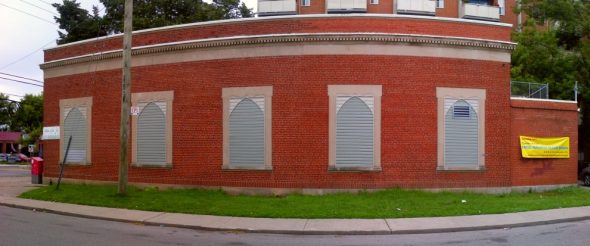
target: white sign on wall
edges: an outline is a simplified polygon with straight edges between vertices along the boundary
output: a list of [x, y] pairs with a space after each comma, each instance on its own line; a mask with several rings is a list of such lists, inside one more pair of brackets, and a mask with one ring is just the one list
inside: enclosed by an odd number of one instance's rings
[[137, 106], [132, 106], [130, 109], [130, 111], [131, 115], [135, 116], [139, 115], [140, 111], [139, 107]]
[[43, 133], [42, 138], [43, 140], [47, 140], [60, 139], [60, 127], [58, 126], [53, 126], [51, 127], [43, 127]]

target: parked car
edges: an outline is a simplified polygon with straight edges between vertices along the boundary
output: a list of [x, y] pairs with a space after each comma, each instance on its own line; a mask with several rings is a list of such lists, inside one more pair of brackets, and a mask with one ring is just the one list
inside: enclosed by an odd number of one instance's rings
[[29, 162], [31, 158], [24, 154], [20, 153], [19, 152], [18, 156], [22, 162], [23, 161]]
[[20, 162], [21, 160], [18, 154], [9, 154], [7, 158], [9, 163], [11, 163]]
[[8, 155], [4, 153], [0, 153], [0, 161], [4, 161], [4, 162], [8, 161]]
[[590, 166], [588, 166], [583, 169], [582, 170], [580, 174], [580, 178], [582, 181], [584, 186], [590, 186]]

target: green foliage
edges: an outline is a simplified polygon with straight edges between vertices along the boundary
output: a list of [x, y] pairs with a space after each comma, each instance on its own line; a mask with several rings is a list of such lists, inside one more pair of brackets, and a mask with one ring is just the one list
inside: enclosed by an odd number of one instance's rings
[[590, 146], [590, 1], [586, 0], [521, 0], [522, 5], [519, 10], [529, 17], [527, 23], [523, 29], [522, 33], [516, 33], [512, 36], [518, 45], [512, 56], [512, 67], [511, 74], [514, 79], [550, 83], [550, 97], [560, 99], [573, 99], [573, 87], [576, 80], [579, 86], [582, 125], [579, 134], [581, 146], [585, 145]]
[[577, 79], [576, 60], [577, 58], [575, 53], [566, 50], [559, 46], [559, 41], [555, 32], [551, 30], [543, 31], [538, 31], [537, 27], [529, 24], [523, 28], [522, 32], [513, 34], [513, 40], [519, 44], [512, 54], [512, 60], [511, 75], [514, 80], [523, 81], [528, 81], [549, 84], [551, 98], [560, 99], [566, 99], [570, 100], [574, 98], [573, 87]]
[[[253, 12], [238, 0], [214, 0], [213, 3], [207, 3], [200, 0], [133, 0], [133, 30], [138, 30], [173, 25], [214, 20], [253, 17]], [[61, 15], [55, 18], [61, 29], [65, 30], [66, 33], [59, 31], [60, 38], [58, 44], [67, 43], [107, 35], [105, 34], [123, 33], [124, 0], [99, 0], [105, 7], [105, 15], [101, 17], [98, 12], [98, 8], [94, 6], [92, 15], [80, 7], [76, 0], [64, 0], [63, 4], [53, 4]]]
[[512, 212], [590, 205], [590, 191], [575, 187], [540, 193], [514, 193], [498, 195], [463, 192], [459, 193], [446, 192], [438, 193], [397, 189], [391, 189], [374, 192], [361, 192], [357, 194], [344, 193], [318, 196], [301, 195], [275, 196], [248, 196], [244, 195], [232, 196], [218, 190], [190, 189], [176, 189], [160, 190], [153, 188], [142, 189], [130, 186], [128, 195], [123, 197], [115, 195], [116, 185], [93, 185], [63, 184], [58, 191], [52, 185], [24, 193], [20, 197], [41, 200], [80, 204], [141, 210], [233, 216], [280, 218], [391, 218], [449, 216], [505, 213]]
[[30, 136], [23, 140], [25, 144], [34, 143], [40, 137], [42, 133], [43, 119], [43, 95], [33, 95], [27, 94], [20, 100], [20, 105], [16, 111], [12, 120], [10, 128], [14, 131], [19, 131], [24, 132]]
[[12, 118], [14, 114], [17, 107], [16, 106], [17, 102], [15, 102], [9, 99], [9, 96], [2, 93], [0, 93], [0, 130], [8, 130], [10, 126], [12, 123]]
[[590, 1], [570, 0], [522, 0], [521, 10], [529, 17], [521, 33], [514, 33], [513, 38], [518, 45], [512, 56], [512, 77], [517, 80], [523, 80], [549, 83], [553, 99], [573, 99], [573, 86], [576, 80], [580, 83], [580, 91], [584, 98], [590, 98], [590, 79], [589, 75], [590, 69], [589, 65], [590, 61], [589, 47], [590, 43]]
[[59, 37], [57, 41], [58, 44], [63, 44], [81, 40], [107, 35], [107, 29], [102, 27], [101, 24], [102, 19], [99, 15], [98, 10], [96, 6], [93, 7], [93, 14], [89, 14], [87, 10], [80, 8], [80, 3], [76, 2], [76, 0], [63, 0], [63, 4], [55, 3], [51, 5], [56, 8], [56, 9], [60, 16], [54, 18], [59, 25], [59, 28], [66, 32], [58, 31]]

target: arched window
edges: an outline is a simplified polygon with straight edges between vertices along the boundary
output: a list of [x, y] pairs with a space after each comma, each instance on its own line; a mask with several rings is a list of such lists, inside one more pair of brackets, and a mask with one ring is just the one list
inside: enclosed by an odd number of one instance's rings
[[[336, 112], [336, 167], [359, 166], [369, 167], [373, 167], [373, 124], [374, 118], [372, 110], [360, 97], [355, 96], [353, 97], [344, 97], [347, 99]], [[373, 98], [367, 98], [369, 101]]]
[[172, 119], [173, 107], [174, 91], [156, 91], [154, 92], [146, 92], [132, 93], [131, 100], [134, 113], [132, 117], [131, 127], [132, 131], [131, 137], [132, 149], [131, 161], [134, 166], [140, 167], [144, 166], [149, 167], [172, 167], [173, 163], [173, 151], [172, 146], [173, 134], [172, 130], [173, 123]]
[[79, 108], [75, 107], [70, 109], [66, 114], [63, 127], [64, 131], [64, 142], [65, 144], [62, 149], [61, 158], [63, 158], [70, 138], [71, 136], [71, 141], [68, 152], [68, 155], [66, 159], [66, 163], [71, 163], [82, 164], [86, 163], [87, 157], [87, 135], [88, 131], [87, 126], [87, 122], [86, 118]]
[[445, 158], [445, 162], [447, 166], [467, 166], [472, 165], [476, 167], [479, 166], [478, 155], [479, 136], [478, 119], [477, 113], [472, 106], [464, 100], [456, 100], [447, 111], [445, 117], [445, 148], [444, 152]]
[[230, 166], [264, 166], [265, 136], [264, 111], [255, 101], [263, 105], [264, 103], [264, 97], [258, 97], [256, 98], [232, 98], [232, 102], [238, 102], [230, 113], [229, 122], [229, 162]]
[[328, 151], [328, 169], [335, 171], [347, 170], [376, 171], [381, 170], [381, 109], [382, 85], [328, 85], [329, 106]]
[[164, 112], [155, 102], [150, 102], [142, 109], [137, 121], [137, 162], [146, 165], [152, 164], [159, 165], [166, 165], [166, 117]]

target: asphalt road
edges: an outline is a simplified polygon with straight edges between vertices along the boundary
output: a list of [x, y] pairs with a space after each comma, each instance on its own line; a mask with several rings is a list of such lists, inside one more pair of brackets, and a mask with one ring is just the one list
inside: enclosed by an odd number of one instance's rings
[[19, 177], [30, 176], [30, 170], [25, 164], [21, 167], [9, 166], [4, 165], [0, 165], [0, 177]]
[[127, 246], [140, 245], [225, 245], [239, 246], [258, 245], [400, 245], [536, 245], [560, 245], [575, 246], [590, 245], [590, 221], [585, 221], [538, 226], [480, 231], [430, 234], [346, 236], [339, 235], [288, 235], [233, 232], [205, 231], [177, 228], [152, 226], [80, 218], [6, 207], [0, 206], [0, 245], [41, 245], [45, 246], [60, 245], [123, 245]]

